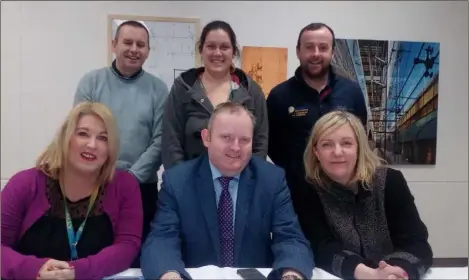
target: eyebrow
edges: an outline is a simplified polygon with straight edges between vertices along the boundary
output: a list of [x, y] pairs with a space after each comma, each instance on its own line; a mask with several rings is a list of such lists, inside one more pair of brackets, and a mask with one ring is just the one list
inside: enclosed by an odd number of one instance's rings
[[[76, 131], [77, 130], [82, 130], [89, 131], [89, 129], [85, 127], [77, 127]], [[98, 134], [107, 134], [107, 131], [103, 131]]]
[[206, 44], [216, 44], [220, 43], [221, 45], [225, 44], [227, 45], [231, 45], [231, 43], [226, 41], [219, 42], [217, 41], [207, 41]]
[[[355, 138], [351, 137], [344, 137], [339, 140], [352, 140]], [[324, 139], [322, 139], [321, 142], [328, 141], [332, 141], [332, 139], [326, 138]]]
[[328, 44], [326, 45], [330, 44], [326, 41], [307, 41], [305, 42], [304, 43], [304, 44], [309, 45], [324, 44]]
[[137, 39], [136, 40], [128, 38], [124, 38], [123, 41], [130, 42], [136, 41], [138, 43], [147, 43], [143, 40]]

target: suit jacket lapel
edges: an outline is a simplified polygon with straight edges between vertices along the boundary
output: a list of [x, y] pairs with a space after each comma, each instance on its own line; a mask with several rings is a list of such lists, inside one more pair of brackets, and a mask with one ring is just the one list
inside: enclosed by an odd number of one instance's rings
[[[220, 254], [220, 241], [218, 223], [216, 201], [213, 180], [208, 160], [208, 157], [205, 156], [201, 161], [198, 174], [199, 175], [196, 180], [195, 185], [198, 195], [198, 200], [200, 201], [204, 216], [207, 224], [207, 228], [209, 232], [217, 258], [219, 258]], [[220, 262], [220, 259], [217, 260]]]
[[241, 174], [240, 179], [238, 186], [238, 193], [236, 206], [235, 229], [235, 263], [238, 263], [240, 252], [242, 248], [242, 239], [244, 231], [248, 218], [248, 213], [250, 208], [254, 190], [255, 186], [254, 175], [251, 168], [252, 168], [249, 163]]

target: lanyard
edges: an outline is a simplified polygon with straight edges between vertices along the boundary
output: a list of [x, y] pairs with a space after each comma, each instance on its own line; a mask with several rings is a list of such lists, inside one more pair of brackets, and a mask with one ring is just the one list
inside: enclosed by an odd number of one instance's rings
[[62, 190], [63, 197], [64, 195], [65, 214], [67, 230], [69, 244], [70, 248], [71, 256], [71, 260], [77, 260], [78, 256], [76, 247], [82, 233], [89, 214], [94, 204], [98, 194], [99, 187], [100, 186], [96, 187], [91, 195], [90, 200], [85, 218], [75, 234], [74, 230], [73, 225], [66, 201], [67, 200], [63, 191]]

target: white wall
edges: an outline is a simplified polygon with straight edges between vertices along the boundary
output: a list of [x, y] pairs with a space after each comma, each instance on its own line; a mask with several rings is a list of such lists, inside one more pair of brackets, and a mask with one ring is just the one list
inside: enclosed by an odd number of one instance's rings
[[[324, 21], [334, 28], [338, 38], [429, 41], [441, 42], [440, 87], [438, 120], [437, 166], [432, 167], [401, 167], [415, 196], [420, 212], [430, 231], [430, 239], [436, 257], [468, 257], [468, 251], [468, 21], [468, 2], [462, 2], [340, 2], [332, 1], [318, 2], [314, 1], [293, 3], [277, 2], [176, 2], [170, 3], [162, 1], [132, 2], [42, 2], [1, 2], [1, 102], [1, 170], [2, 186], [11, 175], [21, 169], [30, 167], [38, 154], [52, 138], [62, 119], [70, 108], [76, 84], [83, 74], [93, 68], [105, 66], [107, 55], [107, 13], [177, 17], [199, 17], [202, 25], [211, 20], [222, 19], [232, 24], [241, 45], [252, 45], [289, 47], [288, 76], [292, 75], [298, 64], [294, 49], [299, 30], [311, 21]], [[285, 14], [291, 8], [291, 14]]]

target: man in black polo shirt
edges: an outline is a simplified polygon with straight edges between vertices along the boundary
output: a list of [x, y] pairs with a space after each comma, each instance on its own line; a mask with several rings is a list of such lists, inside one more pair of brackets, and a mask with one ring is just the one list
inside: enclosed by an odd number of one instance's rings
[[316, 121], [324, 114], [334, 109], [340, 109], [350, 111], [359, 117], [365, 126], [367, 122], [367, 108], [362, 90], [358, 84], [337, 74], [330, 65], [333, 55], [335, 44], [335, 36], [333, 30], [325, 24], [319, 23], [312, 23], [302, 29], [299, 35], [296, 50], [300, 64], [293, 77], [273, 88], [269, 94], [267, 101], [269, 124], [269, 140], [268, 155], [275, 164], [284, 168], [290, 189], [293, 190], [299, 179], [304, 181], [303, 155], [310, 132]]

